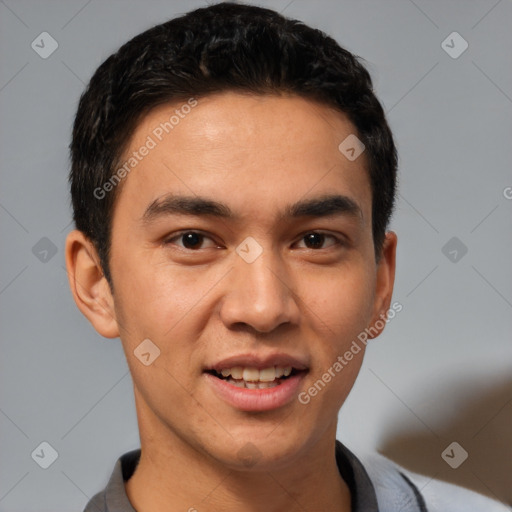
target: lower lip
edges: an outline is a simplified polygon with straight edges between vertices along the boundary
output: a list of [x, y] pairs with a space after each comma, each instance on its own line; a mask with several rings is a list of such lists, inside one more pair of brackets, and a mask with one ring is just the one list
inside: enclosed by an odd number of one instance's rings
[[306, 372], [301, 371], [300, 373], [289, 377], [273, 388], [257, 389], [240, 388], [231, 384], [226, 381], [208, 373], [204, 373], [204, 375], [217, 394], [226, 402], [237, 409], [245, 411], [266, 411], [276, 409], [283, 406], [288, 403], [296, 397], [302, 381]]

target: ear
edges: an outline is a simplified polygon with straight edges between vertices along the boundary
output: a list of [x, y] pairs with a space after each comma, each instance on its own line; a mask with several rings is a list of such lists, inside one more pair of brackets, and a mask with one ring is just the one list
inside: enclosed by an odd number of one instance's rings
[[115, 338], [119, 336], [119, 331], [115, 314], [114, 299], [109, 285], [102, 271], [99, 257], [93, 244], [81, 231], [75, 230], [68, 234], [66, 241], [65, 257], [69, 283], [75, 302], [82, 313], [91, 323], [98, 333], [107, 338]]
[[374, 304], [374, 309], [371, 322], [368, 330], [370, 339], [376, 338], [384, 329], [386, 323], [385, 320], [390, 306], [394, 284], [395, 274], [397, 235], [393, 232], [389, 230], [386, 234], [380, 259], [377, 265], [376, 276], [376, 284]]

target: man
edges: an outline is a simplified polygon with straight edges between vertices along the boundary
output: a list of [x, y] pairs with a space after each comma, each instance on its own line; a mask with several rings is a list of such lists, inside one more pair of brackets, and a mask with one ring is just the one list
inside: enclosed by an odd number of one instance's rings
[[[153, 28], [133, 38], [99, 67], [81, 98], [73, 130], [71, 185], [76, 230], [68, 235], [66, 253], [71, 288], [78, 307], [102, 336], [121, 339], [133, 381], [142, 449], [122, 455], [105, 490], [93, 498], [84, 510], [117, 512], [234, 511], [380, 511], [469, 510], [503, 510], [500, 504], [448, 485], [424, 487], [424, 481], [380, 457], [366, 466], [336, 439], [337, 416], [358, 374], [367, 340], [379, 335], [391, 310], [397, 236], [386, 229], [394, 206], [397, 157], [393, 139], [369, 76], [357, 59], [324, 34], [267, 9], [226, 3], [203, 8]], [[428, 487], [441, 491], [430, 500]]]

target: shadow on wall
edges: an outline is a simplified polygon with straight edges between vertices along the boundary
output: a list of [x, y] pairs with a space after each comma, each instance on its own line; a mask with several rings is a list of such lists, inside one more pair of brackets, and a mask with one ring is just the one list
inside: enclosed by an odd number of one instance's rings
[[[422, 420], [433, 430], [412, 431], [408, 429], [384, 439], [378, 451], [385, 456], [412, 471], [467, 488], [512, 505], [512, 380], [482, 392], [480, 388], [478, 397], [459, 406], [452, 405], [452, 419], [444, 424], [431, 424], [422, 414]], [[446, 404], [450, 396], [450, 391], [445, 390], [442, 396], [437, 396], [438, 404]], [[456, 445], [450, 446], [454, 442], [458, 443], [467, 453], [467, 459], [458, 465], [465, 456], [464, 452]], [[455, 391], [455, 397], [460, 392], [461, 388]]]

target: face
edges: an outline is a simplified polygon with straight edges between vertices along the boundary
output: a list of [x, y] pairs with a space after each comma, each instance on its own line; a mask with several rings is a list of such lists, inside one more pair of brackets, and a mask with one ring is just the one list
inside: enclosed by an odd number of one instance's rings
[[[203, 98], [189, 109], [175, 104], [156, 108], [140, 123], [125, 154], [126, 161], [136, 150], [141, 158], [123, 181], [113, 215], [110, 267], [113, 281], [112, 311], [133, 379], [141, 439], [158, 438], [159, 443], [181, 443], [230, 468], [248, 466], [242, 454], [255, 449], [260, 467], [284, 467], [328, 435], [334, 437], [338, 412], [353, 384], [362, 363], [364, 344], [350, 360], [343, 357], [359, 334], [389, 309], [394, 275], [395, 234], [388, 234], [382, 259], [376, 264], [372, 234], [371, 190], [364, 153], [352, 162], [337, 149], [342, 140], [357, 131], [344, 115], [318, 103], [297, 97], [253, 96], [229, 92]], [[167, 132], [161, 127], [178, 109], [180, 119]]]

